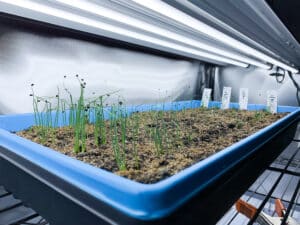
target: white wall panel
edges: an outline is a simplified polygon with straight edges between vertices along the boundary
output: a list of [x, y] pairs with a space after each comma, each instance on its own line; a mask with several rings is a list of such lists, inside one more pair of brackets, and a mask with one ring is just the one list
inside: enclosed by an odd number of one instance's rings
[[[93, 91], [97, 94], [103, 94], [114, 91], [119, 91], [113, 96], [115, 101], [119, 98], [125, 99], [127, 104], [135, 104], [174, 100], [177, 99], [191, 99], [195, 93], [195, 86], [200, 65], [200, 62], [193, 62], [171, 59], [139, 52], [115, 48], [79, 40], [52, 36], [53, 37], [27, 32], [19, 31], [16, 29], [0, 26], [0, 113], [20, 113], [33, 111], [30, 96], [30, 84], [35, 83], [34, 87], [37, 95], [44, 96], [52, 96], [56, 94], [58, 85], [62, 88], [63, 82], [74, 93], [78, 95], [79, 89], [79, 85], [74, 74], [78, 74], [87, 81], [86, 97], [91, 96]], [[69, 77], [66, 79], [62, 78], [65, 74]]]
[[[216, 90], [214, 95], [215, 99], [219, 99], [222, 92], [222, 86], [232, 86], [232, 101], [236, 102], [238, 101], [239, 89], [241, 87], [245, 87], [249, 88], [249, 103], [266, 104], [266, 90], [278, 90], [278, 100], [280, 105], [290, 105], [297, 106], [296, 94], [296, 90], [293, 84], [288, 75], [285, 76], [285, 79], [282, 84], [277, 82], [274, 77], [269, 76], [270, 73], [275, 71], [268, 71], [261, 69], [251, 67], [249, 68], [243, 69], [236, 67], [223, 67], [218, 70], [217, 74], [216, 85], [215, 83]], [[300, 82], [300, 75], [294, 75], [296, 82]]]

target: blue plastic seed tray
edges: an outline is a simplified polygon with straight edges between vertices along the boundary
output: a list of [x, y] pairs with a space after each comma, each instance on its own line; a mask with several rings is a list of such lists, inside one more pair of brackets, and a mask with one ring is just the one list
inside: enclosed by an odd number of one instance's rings
[[[224, 173], [255, 152], [259, 150], [262, 145], [271, 139], [279, 132], [285, 129], [292, 124], [299, 120], [300, 112], [299, 108], [293, 107], [279, 106], [277, 112], [289, 112], [289, 114], [271, 125], [219, 152], [191, 166], [172, 176], [154, 184], [142, 184], [119, 176], [109, 172], [92, 166], [20, 137], [11, 132], [22, 130], [34, 125], [34, 118], [33, 114], [12, 115], [6, 115], [0, 116], [0, 146], [29, 161], [41, 168], [49, 172], [58, 176], [65, 181], [79, 188], [103, 203], [108, 205], [128, 217], [143, 221], [148, 221], [162, 218], [167, 216], [179, 208], [195, 195], [204, 190], [207, 186], [221, 177]], [[184, 108], [191, 108], [200, 107], [201, 101], [185, 101], [183, 102], [169, 103], [154, 105], [147, 105], [131, 106], [127, 108], [127, 112], [155, 110], [180, 110]], [[248, 106], [248, 110], [263, 110], [266, 106], [253, 104]], [[219, 107], [221, 103], [215, 102], [211, 102], [209, 107]], [[235, 103], [231, 103], [231, 107], [236, 108], [239, 106]]]

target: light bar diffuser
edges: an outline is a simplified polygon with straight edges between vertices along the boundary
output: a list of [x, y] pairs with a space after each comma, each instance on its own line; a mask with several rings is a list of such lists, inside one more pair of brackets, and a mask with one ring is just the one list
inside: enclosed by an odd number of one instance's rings
[[67, 5], [84, 11], [90, 13], [92, 13], [98, 16], [104, 17], [108, 19], [140, 29], [144, 31], [152, 33], [163, 37], [169, 39], [173, 40], [200, 50], [204, 50], [209, 52], [223, 56], [249, 64], [257, 66], [266, 69], [270, 69], [270, 65], [258, 61], [245, 56], [224, 50], [195, 40], [176, 33], [145, 22], [123, 14], [113, 10], [94, 4], [90, 3], [87, 1], [77, 0], [75, 5], [73, 0], [56, 0], [56, 1]]
[[145, 7], [165, 17], [196, 31], [206, 35], [209, 37], [219, 41], [240, 51], [250, 55], [254, 57], [273, 64], [293, 73], [297, 73], [299, 70], [289, 65], [269, 56], [255, 49], [250, 47], [243, 43], [219, 31], [192, 17], [169, 5], [159, 0], [144, 1], [138, 0], [128, 0], [133, 2], [138, 5]]
[[204, 58], [211, 61], [217, 61], [224, 64], [230, 64], [242, 67], [248, 67], [248, 64], [240, 61], [224, 57], [204, 51], [199, 50], [157, 38], [142, 34], [142, 33], [129, 30], [125, 28], [115, 26], [101, 21], [88, 18], [72, 13], [42, 4], [38, 3], [28, 0], [16, 0], [12, 1], [8, 0], [0, 0], [0, 2], [30, 10], [40, 13], [48, 15], [65, 20], [73, 22], [90, 27], [98, 29], [104, 31], [116, 34], [120, 36], [130, 37], [131, 39], [140, 40], [144, 42], [151, 43], [156, 46], [160, 46], [166, 48], [172, 49], [182, 53], [188, 54], [192, 58], [204, 60], [202, 59]]

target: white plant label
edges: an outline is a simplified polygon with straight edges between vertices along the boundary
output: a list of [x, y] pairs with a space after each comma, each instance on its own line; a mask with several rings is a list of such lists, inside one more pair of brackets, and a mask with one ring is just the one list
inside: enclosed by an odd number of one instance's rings
[[206, 107], [208, 107], [211, 96], [212, 89], [206, 88], [205, 88], [202, 95], [202, 101], [201, 106], [208, 108]]
[[277, 91], [273, 90], [269, 90], [271, 91], [267, 91], [267, 111], [271, 113], [277, 113], [277, 109], [278, 97]]
[[240, 88], [239, 95], [239, 109], [242, 110], [247, 110], [248, 100], [248, 88]]
[[223, 87], [222, 99], [221, 108], [222, 109], [228, 109], [230, 104], [231, 92], [231, 87]]

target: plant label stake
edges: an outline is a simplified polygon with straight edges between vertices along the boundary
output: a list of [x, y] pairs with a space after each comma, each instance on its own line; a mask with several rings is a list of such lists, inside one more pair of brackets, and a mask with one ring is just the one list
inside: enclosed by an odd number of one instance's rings
[[242, 110], [247, 110], [248, 100], [248, 88], [240, 88], [239, 99], [239, 109]]
[[208, 108], [209, 103], [211, 95], [212, 89], [206, 88], [205, 88], [203, 92], [202, 99], [202, 100], [201, 106]]
[[278, 95], [276, 91], [275, 90], [271, 90], [267, 92], [267, 111], [271, 113], [277, 113], [277, 107], [278, 99]]
[[[283, 218], [286, 214], [286, 210], [280, 199], [276, 199], [275, 202], [275, 211], [277, 215], [272, 217], [264, 212], [260, 212], [257, 217], [258, 218], [254, 221], [261, 225], [281, 225], [282, 223]], [[235, 206], [238, 212], [244, 215], [249, 219], [253, 219], [256, 214], [258, 209], [254, 206], [240, 199], [236, 202]], [[288, 215], [285, 225], [299, 225], [300, 223], [296, 221], [296, 220], [289, 216]]]
[[231, 95], [231, 87], [224, 87], [223, 89], [222, 98], [221, 109], [228, 109], [229, 107]]

